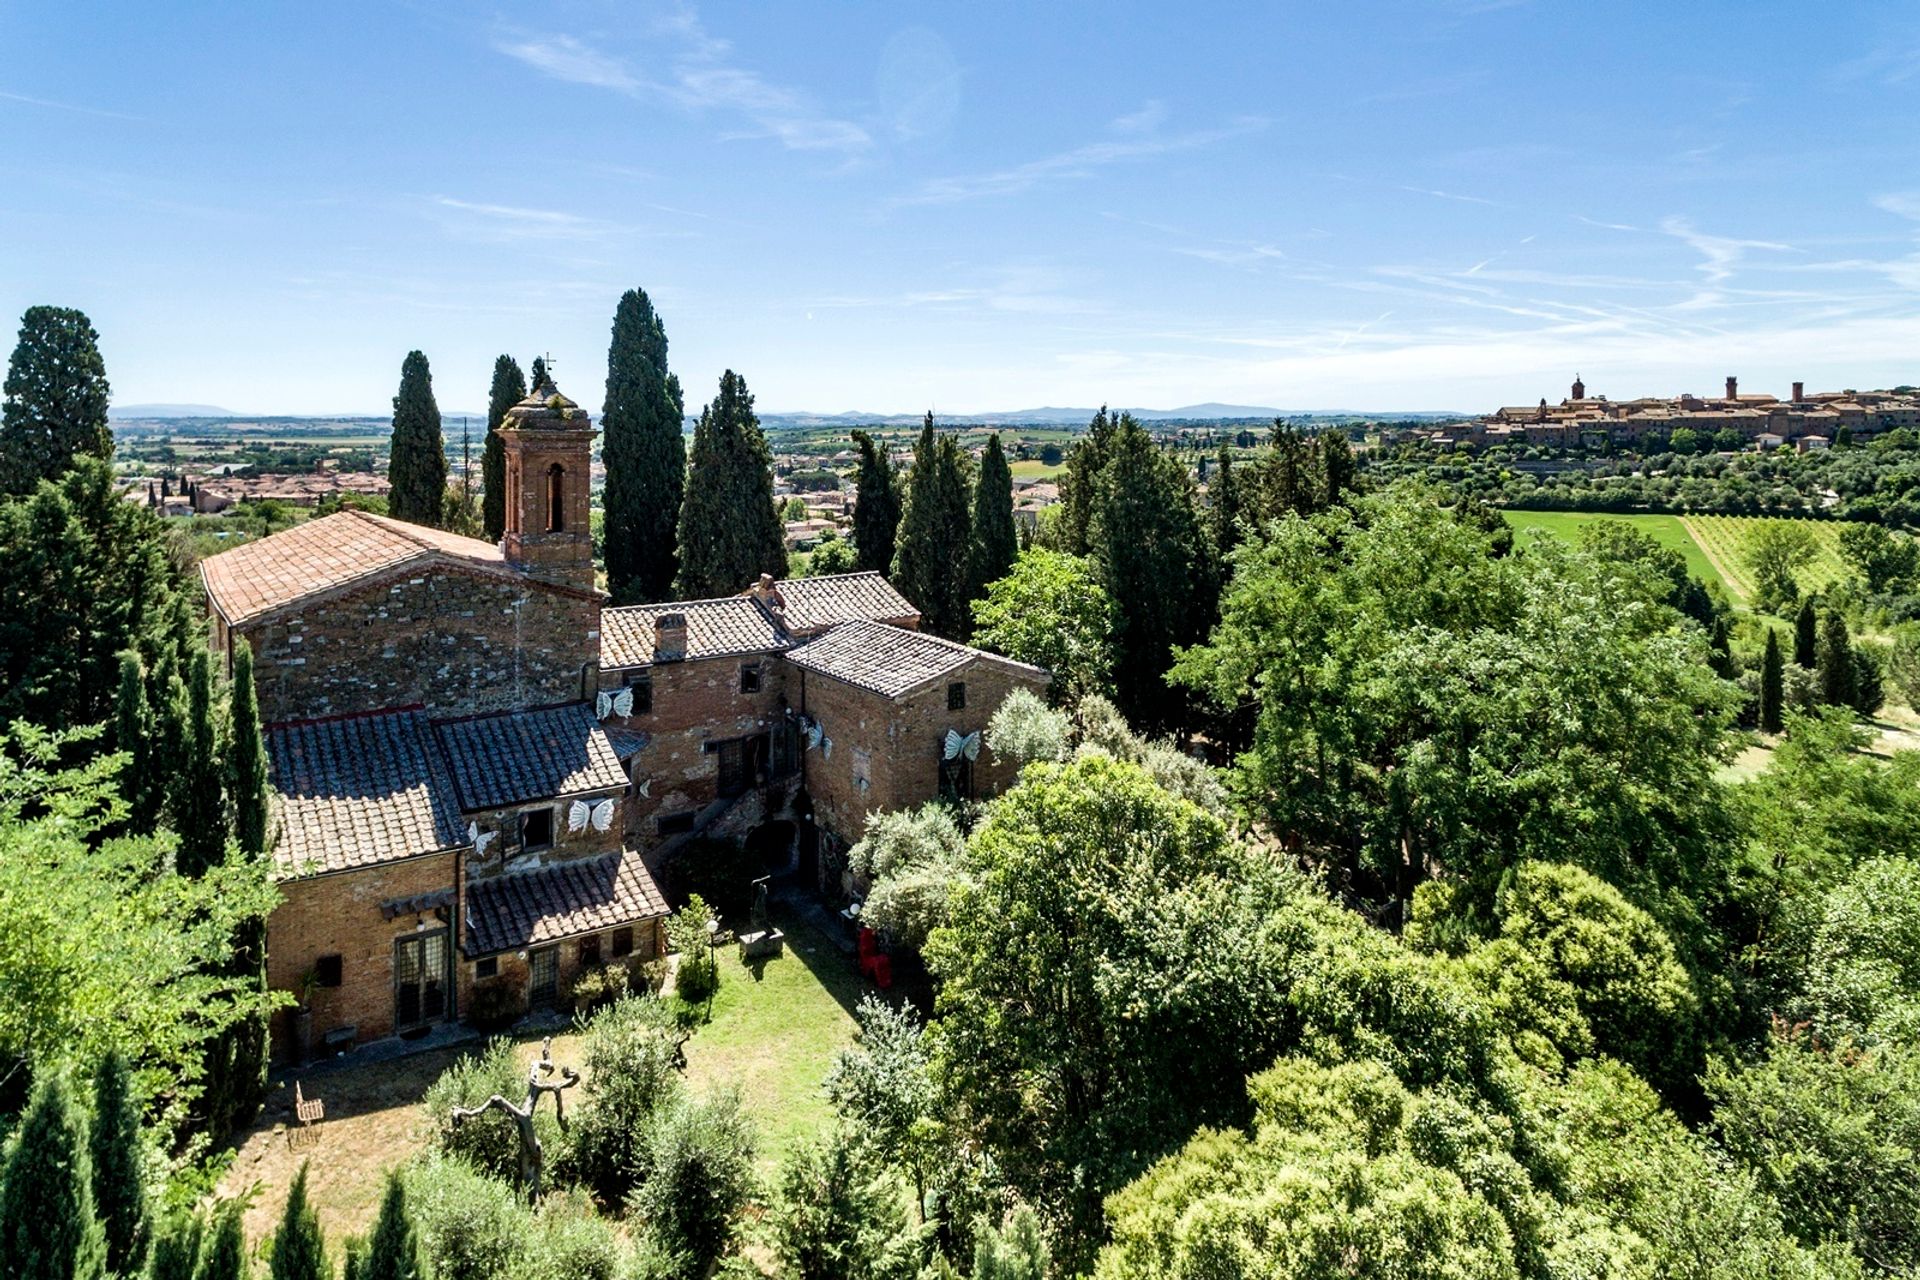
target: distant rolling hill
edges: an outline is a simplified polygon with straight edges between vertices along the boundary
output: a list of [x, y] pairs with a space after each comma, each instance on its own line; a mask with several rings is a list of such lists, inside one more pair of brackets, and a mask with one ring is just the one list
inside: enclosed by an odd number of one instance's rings
[[236, 417], [240, 415], [229, 409], [213, 405], [193, 404], [154, 403], [150, 404], [118, 405], [112, 406], [109, 413], [110, 418], [135, 419], [202, 418]]

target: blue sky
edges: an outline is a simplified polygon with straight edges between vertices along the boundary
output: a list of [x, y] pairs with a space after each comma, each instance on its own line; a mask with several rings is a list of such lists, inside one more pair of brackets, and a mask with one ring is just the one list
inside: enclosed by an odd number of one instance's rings
[[1912, 3], [1577, 3], [1480, 0], [1330, 4], [565, 3], [549, 6], [124, 3], [0, 3], [0, 313], [47, 301], [85, 308], [101, 331], [117, 401], [207, 401], [254, 413], [382, 410], [410, 347], [429, 353], [444, 408], [481, 406], [493, 356], [552, 351], [562, 387], [597, 408], [613, 304], [641, 284], [661, 307], [690, 403], [708, 398], [723, 367], [741, 370], [765, 410], [979, 410], [1104, 402], [1161, 407], [1211, 400], [1295, 407], [1476, 408], [1561, 395], [1574, 373], [1614, 397], [1716, 387], [1733, 372], [1747, 391], [1920, 382], [1920, 6]]

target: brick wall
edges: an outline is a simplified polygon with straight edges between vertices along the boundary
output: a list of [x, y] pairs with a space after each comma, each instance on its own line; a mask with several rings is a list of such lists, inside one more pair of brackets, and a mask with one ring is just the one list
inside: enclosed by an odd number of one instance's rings
[[269, 722], [422, 704], [435, 714], [468, 714], [563, 702], [583, 697], [598, 650], [598, 598], [462, 573], [435, 567], [418, 576], [386, 581], [313, 604], [298, 614], [278, 616], [239, 630], [253, 645], [262, 715]]
[[[342, 982], [338, 988], [317, 988], [313, 994], [312, 1034], [316, 1047], [327, 1032], [351, 1024], [362, 1041], [390, 1034], [394, 1028], [394, 941], [417, 933], [415, 914], [384, 919], [380, 905], [386, 901], [453, 889], [457, 857], [452, 852], [420, 856], [360, 870], [286, 881], [280, 885], [282, 900], [268, 919], [268, 985], [298, 995], [302, 978], [322, 955], [340, 955]], [[284, 1011], [276, 1017], [276, 1052], [284, 1056], [290, 1047], [290, 1012]], [[425, 918], [430, 929], [442, 927], [430, 912]]]
[[[558, 948], [555, 1007], [565, 1008], [572, 985], [584, 966], [583, 959], [590, 943], [597, 943], [600, 967], [622, 959], [634, 967], [665, 954], [664, 922], [658, 919], [635, 922], [633, 929], [633, 952], [625, 958], [612, 955], [613, 929], [543, 945]], [[515, 949], [492, 957], [496, 974], [487, 978], [479, 977], [480, 959], [460, 959], [462, 993], [476, 992], [483, 986], [505, 985], [515, 996], [514, 1007], [523, 1012], [529, 1008], [530, 960]], [[471, 1006], [463, 1000], [463, 1013]]]
[[[494, 832], [494, 838], [486, 842], [486, 854], [469, 859], [469, 879], [486, 878], [503, 873], [529, 870], [560, 860], [595, 857], [623, 849], [625, 810], [629, 802], [624, 793], [602, 792], [576, 797], [591, 805], [609, 797], [615, 802], [614, 818], [605, 832], [595, 830], [590, 822], [579, 831], [568, 830], [568, 811], [574, 797], [555, 801], [534, 802], [468, 815], [482, 833]], [[519, 843], [523, 825], [519, 815], [544, 808], [553, 812], [552, 845], [529, 852]]]

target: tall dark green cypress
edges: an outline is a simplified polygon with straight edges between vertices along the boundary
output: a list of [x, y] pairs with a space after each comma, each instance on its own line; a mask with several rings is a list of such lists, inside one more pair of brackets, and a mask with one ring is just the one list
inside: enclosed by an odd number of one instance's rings
[[1103, 405], [1090, 424], [1088, 432], [1070, 451], [1059, 481], [1059, 508], [1055, 536], [1061, 550], [1077, 555], [1087, 555], [1094, 511], [1098, 504], [1097, 480], [1105, 466], [1112, 437], [1117, 429], [1117, 421]]
[[269, 812], [267, 761], [254, 676], [254, 658], [248, 641], [235, 637], [232, 678], [229, 689], [230, 746], [228, 753], [228, 783], [234, 811], [234, 835], [242, 854], [258, 858], [267, 852]]
[[87, 316], [79, 310], [36, 305], [25, 312], [4, 382], [4, 401], [0, 405], [0, 494], [29, 494], [41, 479], [55, 479], [69, 469], [76, 454], [110, 458], [114, 447], [108, 421], [109, 389], [96, 333]]
[[860, 570], [888, 573], [892, 570], [897, 532], [901, 516], [900, 480], [884, 444], [865, 431], [856, 430], [850, 433], [860, 452], [860, 460], [856, 478], [856, 498], [853, 519], [853, 537]]
[[684, 405], [679, 380], [668, 371], [668, 342], [662, 321], [645, 292], [634, 288], [621, 297], [614, 318], [602, 421], [602, 457], [606, 468], [604, 541], [609, 590], [616, 604], [663, 601], [671, 594], [676, 566], [677, 523], [686, 487], [686, 453], [683, 435]]
[[1164, 680], [1172, 662], [1172, 647], [1197, 643], [1211, 625], [1209, 556], [1185, 467], [1155, 447], [1149, 433], [1128, 415], [1121, 416], [1108, 447], [1108, 460], [1098, 480], [1100, 497], [1088, 539], [1105, 586], [1117, 607], [1115, 686], [1117, 704], [1131, 723], [1156, 733], [1179, 728], [1186, 703]]
[[132, 1094], [131, 1070], [122, 1052], [113, 1048], [102, 1059], [96, 1069], [93, 1084], [93, 1115], [90, 1137], [93, 1200], [104, 1231], [107, 1270], [126, 1278], [140, 1275], [145, 1267], [151, 1236], [149, 1201], [142, 1173], [140, 1113]]
[[1821, 632], [1818, 660], [1818, 671], [1822, 701], [1827, 705], [1837, 707], [1853, 707], [1857, 697], [1857, 675], [1850, 634], [1845, 618], [1838, 609], [1828, 609]]
[[1782, 653], [1777, 634], [1769, 627], [1762, 665], [1759, 702], [1759, 726], [1766, 733], [1780, 733], [1783, 727], [1784, 697], [1784, 666]]
[[987, 584], [997, 581], [1010, 571], [1018, 554], [1018, 533], [1015, 527], [1011, 472], [997, 433], [990, 436], [983, 452], [976, 483], [972, 513], [970, 601], [984, 597]]
[[179, 836], [177, 864], [182, 874], [197, 877], [224, 860], [228, 829], [223, 792], [224, 764], [219, 721], [215, 711], [212, 667], [209, 651], [199, 648], [192, 657], [187, 688], [184, 765], [175, 781], [173, 825]]
[[696, 430], [677, 536], [680, 561], [674, 588], [682, 599], [734, 594], [752, 584], [762, 572], [784, 577], [786, 565], [784, 529], [773, 504], [770, 450], [753, 409], [753, 398], [740, 376], [728, 369], [721, 378], [717, 397], [704, 408]]
[[269, 1258], [269, 1280], [332, 1280], [332, 1271], [326, 1255], [323, 1236], [317, 1215], [309, 1201], [307, 1191], [308, 1165], [303, 1161], [288, 1197], [280, 1227], [271, 1244]]
[[1709, 663], [1714, 672], [1724, 679], [1733, 679], [1737, 674], [1730, 644], [1730, 634], [1724, 618], [1716, 616], [1710, 630]]
[[144, 1280], [193, 1280], [198, 1268], [200, 1248], [204, 1232], [204, 1223], [196, 1216], [179, 1216], [163, 1226], [157, 1233], [153, 1244], [150, 1267]]
[[164, 793], [153, 766], [154, 723], [147, 699], [147, 673], [138, 653], [130, 649], [119, 653], [120, 677], [116, 692], [112, 748], [129, 756], [120, 780], [120, 790], [128, 806], [127, 829], [135, 834], [150, 834], [156, 826]]
[[245, 1240], [241, 1200], [225, 1200], [215, 1209], [210, 1227], [202, 1244], [195, 1280], [246, 1280], [252, 1273]]
[[1797, 665], [1807, 670], [1814, 670], [1818, 664], [1818, 617], [1813, 599], [1804, 601], [1796, 618], [1794, 660]]
[[1241, 537], [1241, 478], [1235, 475], [1231, 448], [1222, 442], [1208, 488], [1210, 533], [1213, 540], [1216, 560], [1224, 566], [1229, 555], [1239, 544]]
[[87, 1125], [84, 1111], [76, 1105], [64, 1075], [50, 1065], [43, 1068], [0, 1178], [0, 1261], [9, 1280], [102, 1280], [106, 1274], [104, 1234], [94, 1206]]
[[399, 389], [393, 401], [393, 421], [389, 467], [389, 512], [394, 518], [436, 527], [441, 520], [448, 475], [440, 414], [433, 393], [428, 359], [417, 349], [407, 355], [403, 363]]
[[483, 532], [488, 541], [498, 543], [503, 536], [505, 527], [505, 462], [503, 442], [498, 432], [507, 410], [527, 396], [526, 379], [519, 365], [510, 355], [502, 354], [496, 358], [489, 398], [487, 428], [483, 451], [483, 482], [482, 515]]
[[364, 1263], [360, 1271], [361, 1280], [423, 1280], [426, 1274], [415, 1229], [406, 1206], [404, 1188], [397, 1173], [390, 1173], [378, 1218], [367, 1241]]
[[905, 503], [897, 539], [892, 578], [895, 585], [922, 614], [922, 629], [951, 639], [964, 639], [970, 629], [968, 586], [971, 570], [971, 529], [966, 488], [958, 445], [952, 435], [937, 435], [932, 414], [927, 413], [906, 486]]

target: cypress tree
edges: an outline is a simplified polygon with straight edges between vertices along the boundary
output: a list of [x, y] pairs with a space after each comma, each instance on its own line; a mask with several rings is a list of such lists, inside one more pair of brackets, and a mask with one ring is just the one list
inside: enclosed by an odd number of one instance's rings
[[483, 448], [483, 479], [482, 520], [484, 536], [490, 542], [499, 542], [505, 532], [505, 463], [503, 442], [498, 432], [508, 409], [527, 397], [526, 380], [519, 365], [510, 355], [502, 354], [496, 360], [489, 396], [487, 431]]
[[139, 1110], [132, 1097], [130, 1068], [124, 1056], [117, 1048], [109, 1051], [97, 1066], [93, 1084], [93, 1118], [90, 1135], [93, 1200], [104, 1231], [106, 1268], [118, 1276], [137, 1276], [144, 1269], [150, 1242], [151, 1227], [147, 1194], [141, 1171], [141, 1139]]
[[529, 378], [530, 392], [536, 393], [549, 384], [550, 380], [545, 357], [535, 357], [531, 363]]
[[223, 793], [223, 764], [219, 728], [214, 709], [212, 668], [209, 651], [200, 648], [193, 655], [188, 682], [184, 764], [176, 781], [173, 824], [179, 836], [177, 864], [181, 873], [195, 877], [224, 860], [228, 832]]
[[1090, 424], [1088, 434], [1075, 445], [1069, 454], [1059, 482], [1059, 514], [1056, 527], [1060, 549], [1076, 555], [1087, 555], [1094, 511], [1098, 503], [1097, 478], [1105, 467], [1109, 446], [1118, 424], [1103, 405]]
[[1009, 572], [1018, 554], [1018, 533], [1015, 527], [1011, 472], [997, 433], [988, 438], [977, 477], [972, 516], [970, 601], [984, 597], [987, 584], [997, 581]]
[[215, 1210], [211, 1226], [203, 1242], [194, 1280], [246, 1280], [251, 1272], [246, 1246], [241, 1211], [242, 1201], [226, 1200]]
[[157, 1234], [153, 1244], [150, 1267], [144, 1280], [193, 1280], [198, 1267], [204, 1225], [197, 1216], [181, 1216]]
[[1769, 628], [1761, 672], [1759, 717], [1761, 730], [1768, 733], [1780, 733], [1783, 727], [1784, 687], [1783, 657], [1777, 634]]
[[1736, 674], [1730, 643], [1730, 635], [1724, 618], [1715, 616], [1710, 631], [1709, 664], [1716, 674], [1725, 679], [1733, 679]]
[[762, 572], [784, 577], [786, 561], [783, 526], [773, 504], [770, 450], [753, 410], [753, 398], [740, 376], [728, 369], [722, 376], [717, 397], [704, 408], [695, 433], [677, 537], [680, 560], [675, 586], [680, 598], [693, 598], [733, 594], [753, 583]]
[[272, 1242], [269, 1257], [269, 1280], [331, 1280], [332, 1272], [325, 1252], [323, 1235], [316, 1213], [309, 1202], [307, 1192], [308, 1166], [303, 1162], [288, 1197], [280, 1227]]
[[680, 383], [667, 367], [668, 342], [663, 323], [643, 290], [632, 289], [619, 299], [609, 351], [606, 397], [601, 424], [605, 469], [605, 552], [610, 594], [616, 604], [660, 601], [670, 596], [675, 573], [677, 522], [686, 487], [686, 454], [683, 433], [684, 406]]
[[151, 748], [154, 728], [147, 698], [147, 674], [138, 652], [128, 649], [119, 654], [120, 677], [116, 692], [112, 748], [127, 755], [128, 762], [120, 778], [120, 790], [128, 805], [128, 829], [135, 834], [151, 834], [157, 822], [163, 793], [152, 767]]
[[1239, 545], [1241, 508], [1240, 479], [1234, 473], [1231, 449], [1223, 442], [1219, 447], [1218, 459], [1208, 491], [1210, 505], [1209, 522], [1217, 560], [1224, 566], [1228, 555]]
[[229, 689], [230, 746], [228, 756], [229, 786], [234, 808], [234, 834], [242, 853], [255, 858], [267, 852], [269, 811], [267, 765], [254, 676], [254, 659], [247, 640], [234, 638], [233, 675]]
[[951, 435], [937, 436], [931, 412], [927, 413], [907, 481], [905, 504], [899, 529], [893, 573], [894, 584], [921, 612], [923, 629], [946, 638], [963, 639], [970, 629], [969, 596], [971, 530], [966, 489], [957, 443]]
[[400, 387], [393, 401], [393, 421], [389, 467], [389, 512], [394, 518], [429, 526], [439, 525], [447, 486], [447, 469], [440, 414], [432, 391], [430, 367], [424, 354], [417, 350], [409, 353], [403, 362]]
[[366, 1243], [364, 1262], [359, 1273], [362, 1280], [422, 1280], [426, 1273], [420, 1254], [417, 1236], [406, 1206], [404, 1189], [397, 1173], [390, 1173], [378, 1218]]
[[856, 430], [850, 433], [860, 452], [860, 461], [856, 477], [856, 498], [853, 519], [853, 538], [861, 571], [891, 572], [895, 549], [895, 542], [901, 515], [901, 500], [899, 478], [884, 445], [865, 431]]
[[4, 402], [0, 404], [0, 494], [29, 494], [41, 479], [55, 479], [69, 469], [76, 454], [111, 459], [113, 446], [108, 421], [109, 387], [95, 329], [80, 310], [36, 305], [25, 312], [4, 382]]
[[1803, 603], [1796, 619], [1794, 659], [1796, 665], [1808, 670], [1814, 670], [1818, 664], [1818, 617], [1812, 598]]
[[64, 1075], [49, 1067], [42, 1072], [0, 1179], [0, 1256], [8, 1277], [37, 1280], [102, 1280], [105, 1275], [105, 1238], [95, 1211], [86, 1117], [75, 1103]]
[[1196, 643], [1211, 625], [1207, 548], [1193, 500], [1191, 480], [1184, 466], [1155, 448], [1149, 434], [1129, 416], [1122, 414], [1108, 447], [1109, 459], [1098, 479], [1101, 497], [1090, 533], [1091, 549], [1107, 589], [1117, 608], [1115, 687], [1117, 705], [1130, 722], [1146, 730], [1163, 731], [1178, 727], [1185, 702], [1165, 681], [1174, 646]]
[[1853, 708], [1857, 697], [1857, 675], [1849, 630], [1844, 617], [1837, 609], [1828, 609], [1821, 634], [1818, 668], [1822, 701], [1829, 706]]

